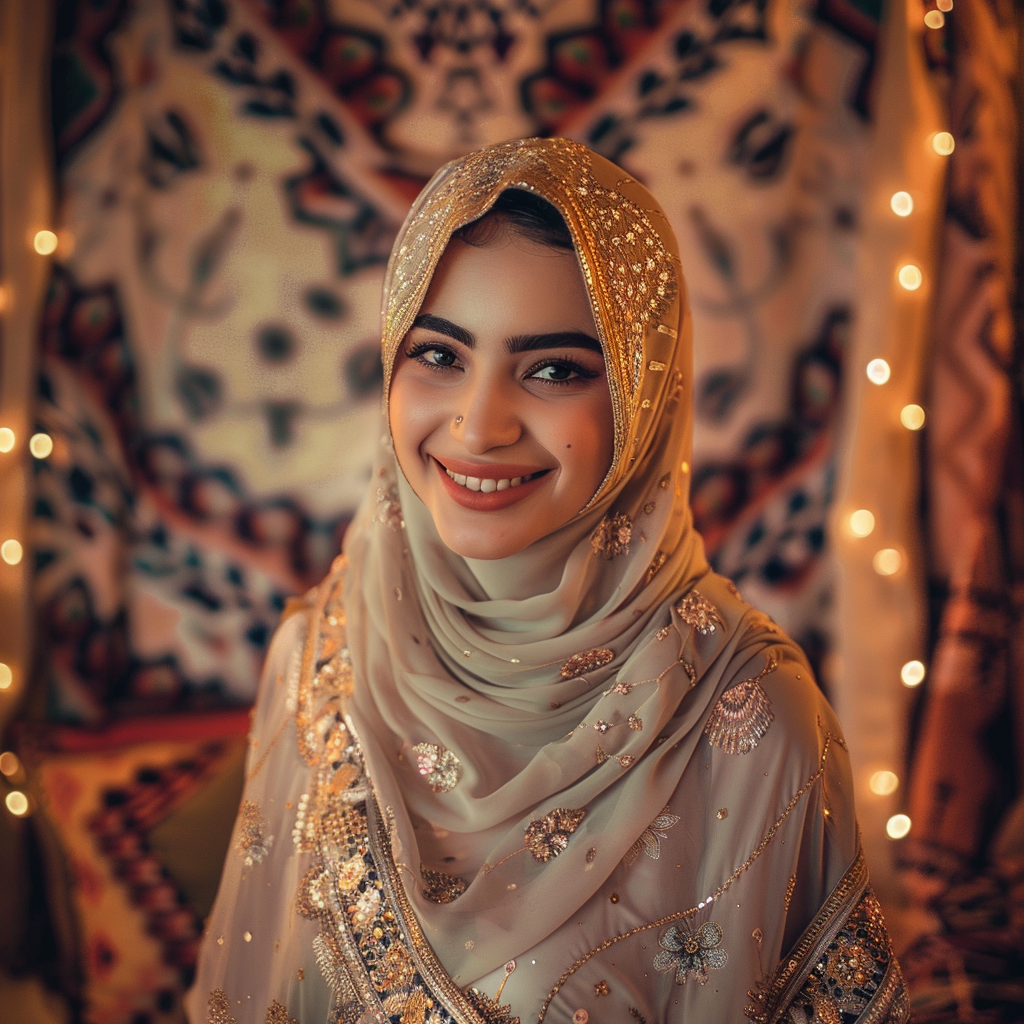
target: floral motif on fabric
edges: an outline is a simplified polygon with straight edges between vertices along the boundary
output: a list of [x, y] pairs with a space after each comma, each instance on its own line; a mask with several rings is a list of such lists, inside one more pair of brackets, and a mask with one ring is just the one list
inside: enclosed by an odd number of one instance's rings
[[580, 825], [586, 814], [586, 809], [575, 809], [557, 808], [540, 819], [532, 821], [525, 830], [525, 845], [538, 862], [546, 862], [559, 855], [567, 849], [570, 838]]
[[268, 1008], [265, 1015], [264, 1024], [299, 1024], [298, 1020], [290, 1016], [286, 1007], [275, 999]]
[[421, 876], [423, 880], [422, 894], [425, 899], [437, 904], [448, 904], [460, 897], [468, 889], [465, 880], [439, 870], [434, 870], [421, 865]]
[[689, 625], [697, 632], [704, 636], [712, 634], [720, 627], [724, 627], [724, 621], [717, 609], [711, 602], [697, 591], [693, 590], [679, 602], [676, 610], [682, 621]]
[[[773, 976], [750, 994], [755, 1003], [746, 1009], [746, 1016], [756, 1024], [780, 1021], [790, 1024], [851, 1024], [858, 1021], [882, 1024], [906, 1024], [910, 1019], [910, 1006], [905, 984], [891, 948], [878, 902], [866, 881], [862, 857], [856, 863], [830, 899], [836, 906], [826, 906]], [[830, 943], [811, 965], [804, 982], [790, 1002], [784, 1008], [777, 1005], [782, 993], [791, 989], [793, 976], [800, 970], [808, 970], [805, 957], [820, 946], [816, 940], [836, 912], [853, 898], [857, 901]]]
[[520, 1018], [512, 1014], [510, 1005], [502, 1005], [497, 1002], [475, 988], [470, 987], [466, 993], [480, 1017], [488, 1024], [520, 1024]]
[[704, 731], [710, 743], [730, 754], [745, 754], [754, 750], [769, 728], [774, 718], [771, 702], [760, 683], [761, 679], [777, 667], [775, 659], [769, 654], [765, 668], [756, 677], [740, 682], [723, 693], [709, 718]]
[[448, 793], [457, 786], [462, 777], [463, 771], [462, 763], [453, 752], [440, 744], [421, 743], [413, 746], [412, 750], [416, 757], [417, 770], [435, 793]]
[[237, 1024], [236, 1018], [230, 1012], [230, 1002], [222, 989], [215, 989], [209, 994], [207, 1006], [207, 1024]]
[[613, 650], [606, 648], [597, 648], [576, 654], [569, 658], [562, 667], [560, 671], [561, 678], [567, 680], [582, 676], [611, 662], [616, 657]]
[[654, 969], [664, 972], [674, 971], [676, 983], [683, 986], [690, 977], [702, 985], [708, 982], [710, 970], [723, 968], [728, 959], [727, 952], [719, 947], [723, 938], [722, 928], [714, 922], [705, 922], [694, 932], [675, 924], [669, 926], [659, 939], [662, 949], [654, 959]]
[[671, 813], [667, 805], [663, 810], [640, 835], [636, 841], [625, 854], [623, 860], [626, 865], [632, 865], [642, 853], [655, 860], [660, 859], [661, 847], [661, 841], [668, 838], [667, 832], [682, 819]]
[[632, 538], [632, 522], [628, 516], [622, 513], [605, 517], [594, 531], [591, 537], [592, 550], [606, 559], [611, 560], [621, 554], [628, 554], [630, 542]]
[[644, 584], [649, 584], [665, 564], [668, 558], [668, 554], [665, 551], [657, 550], [645, 574]]
[[258, 804], [245, 799], [240, 806], [235, 846], [246, 866], [251, 866], [255, 863], [260, 863], [269, 852], [275, 837], [267, 834], [267, 823]]
[[376, 508], [371, 523], [384, 525], [395, 531], [405, 528], [405, 524], [399, 500], [396, 486], [392, 483], [388, 488], [378, 486], [376, 496]]

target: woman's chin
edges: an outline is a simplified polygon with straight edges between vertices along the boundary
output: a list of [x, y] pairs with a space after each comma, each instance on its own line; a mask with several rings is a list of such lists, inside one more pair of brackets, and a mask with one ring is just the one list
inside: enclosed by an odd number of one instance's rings
[[496, 530], [488, 529], [452, 529], [450, 524], [440, 524], [435, 520], [441, 540], [450, 551], [466, 559], [488, 561], [506, 558], [519, 553], [539, 538], [532, 536], [512, 536]]

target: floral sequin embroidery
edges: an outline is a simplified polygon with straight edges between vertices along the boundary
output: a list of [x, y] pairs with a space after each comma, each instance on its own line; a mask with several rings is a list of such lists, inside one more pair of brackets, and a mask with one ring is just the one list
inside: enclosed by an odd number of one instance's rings
[[510, 1005], [502, 1005], [497, 1002], [475, 988], [466, 989], [466, 995], [479, 1015], [486, 1024], [520, 1024], [520, 1018], [512, 1014]]
[[662, 811], [641, 834], [625, 855], [623, 859], [626, 866], [634, 863], [641, 853], [646, 853], [649, 858], [656, 860], [660, 858], [660, 848], [661, 840], [667, 839], [667, 831], [680, 821], [680, 817], [670, 813], [670, 809], [666, 806]]
[[537, 861], [546, 862], [562, 853], [567, 849], [570, 838], [586, 815], [586, 809], [577, 809], [557, 808], [540, 819], [532, 821], [525, 830], [525, 840], [526, 846]]
[[615, 656], [612, 650], [605, 648], [595, 648], [572, 656], [564, 664], [560, 671], [560, 677], [567, 680], [582, 676], [611, 662]]
[[730, 754], [745, 754], [754, 750], [769, 728], [774, 717], [770, 701], [759, 680], [777, 667], [777, 662], [769, 655], [765, 669], [755, 677], [739, 683], [724, 692], [715, 706], [704, 730], [710, 744]]
[[412, 750], [416, 757], [417, 770], [435, 793], [445, 793], [454, 789], [461, 779], [463, 771], [462, 763], [455, 754], [442, 745], [438, 744], [421, 743], [413, 746]]
[[724, 627], [724, 621], [715, 606], [706, 598], [694, 589], [682, 599], [676, 610], [683, 622], [691, 626], [697, 632], [704, 636], [714, 633], [718, 627]]
[[267, 856], [275, 838], [267, 833], [267, 823], [258, 804], [244, 799], [239, 810], [236, 842], [235, 845], [246, 866], [251, 866], [255, 863], [260, 863]]
[[630, 542], [632, 538], [632, 523], [629, 517], [623, 513], [618, 513], [612, 516], [605, 517], [592, 534], [591, 541], [593, 551], [610, 560], [621, 554], [628, 554]]
[[399, 500], [396, 486], [393, 484], [388, 487], [377, 487], [375, 513], [370, 522], [376, 524], [383, 524], [396, 531], [404, 528], [405, 524]]
[[298, 1020], [290, 1016], [286, 1007], [277, 1000], [273, 1000], [266, 1012], [264, 1024], [299, 1024]]
[[668, 555], [665, 551], [658, 550], [652, 560], [645, 574], [645, 584], [649, 584], [663, 567], [667, 561]]
[[425, 899], [437, 904], [449, 904], [465, 893], [467, 886], [463, 879], [438, 870], [433, 870], [421, 865], [421, 875], [424, 883], [422, 893]]
[[207, 1008], [207, 1024], [237, 1024], [236, 1019], [230, 1012], [230, 1003], [225, 993], [220, 989], [215, 989], [209, 994]]
[[676, 983], [683, 986], [690, 977], [702, 985], [707, 983], [710, 970], [723, 968], [728, 958], [726, 951], [719, 947], [724, 933], [718, 924], [706, 921], [694, 933], [672, 924], [658, 939], [662, 949], [654, 959], [654, 969], [664, 972], [674, 971]]

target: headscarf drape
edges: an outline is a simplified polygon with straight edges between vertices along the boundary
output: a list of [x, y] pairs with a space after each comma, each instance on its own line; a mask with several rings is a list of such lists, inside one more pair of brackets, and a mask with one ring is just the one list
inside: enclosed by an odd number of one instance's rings
[[[483, 976], [553, 932], [589, 899], [671, 797], [697, 746], [709, 708], [730, 669], [780, 638], [749, 627], [751, 610], [739, 601], [706, 603], [698, 590], [708, 568], [688, 503], [691, 438], [692, 339], [685, 287], [674, 237], [663, 212], [646, 188], [608, 161], [568, 139], [531, 139], [494, 146], [455, 161], [439, 171], [417, 200], [395, 243], [385, 283], [382, 319], [385, 404], [395, 359], [453, 231], [485, 214], [504, 189], [530, 190], [557, 207], [569, 228], [602, 343], [614, 416], [614, 455], [606, 478], [586, 507], [560, 529], [512, 557], [491, 561], [462, 559], [442, 544], [429, 513], [404, 478], [385, 435], [370, 496], [346, 538], [345, 606], [354, 691], [348, 706], [380, 808], [385, 808], [409, 897], [429, 942], [457, 983]], [[551, 565], [562, 566], [555, 589], [533, 592], [529, 581], [551, 578]], [[569, 844], [588, 851], [586, 872], [561, 850]], [[446, 854], [469, 871], [445, 873]], [[712, 642], [686, 644], [695, 629]]]

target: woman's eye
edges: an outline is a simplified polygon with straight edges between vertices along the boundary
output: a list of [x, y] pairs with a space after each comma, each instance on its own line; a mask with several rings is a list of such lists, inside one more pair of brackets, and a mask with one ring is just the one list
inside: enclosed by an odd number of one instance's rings
[[531, 377], [554, 382], [563, 382], [573, 379], [580, 375], [572, 366], [556, 363], [552, 363], [539, 368], [531, 374]]
[[422, 353], [423, 358], [428, 362], [434, 365], [445, 367], [452, 366], [456, 361], [454, 353], [447, 349], [431, 348]]

